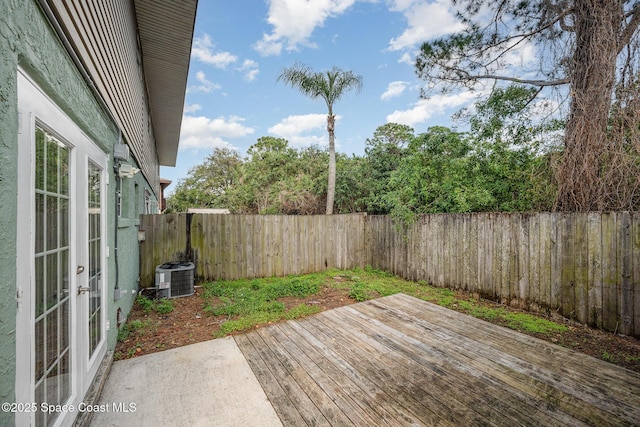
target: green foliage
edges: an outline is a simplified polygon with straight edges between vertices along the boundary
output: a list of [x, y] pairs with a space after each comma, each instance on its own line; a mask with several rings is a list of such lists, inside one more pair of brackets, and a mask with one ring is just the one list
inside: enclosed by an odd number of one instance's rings
[[323, 201], [323, 193], [326, 192], [327, 155], [326, 151], [314, 146], [299, 150], [290, 147], [284, 138], [262, 137], [248, 149], [248, 156], [241, 169], [241, 184], [230, 189], [227, 195], [230, 209], [236, 213], [281, 214], [311, 214], [321, 212]]
[[236, 151], [226, 148], [215, 148], [212, 154], [207, 157], [203, 163], [190, 169], [187, 177], [179, 182], [174, 192], [167, 200], [167, 212], [186, 212], [188, 208], [227, 208], [229, 202], [227, 196], [228, 191], [238, 183], [242, 160]]
[[281, 278], [260, 279], [212, 282], [204, 284], [205, 292], [204, 297], [207, 302], [206, 311], [213, 315], [244, 316], [257, 312], [266, 313], [285, 313], [285, 305], [277, 299], [286, 297], [303, 298], [307, 296], [316, 294], [321, 288], [325, 278], [321, 275], [307, 275], [303, 276], [293, 276]]
[[[530, 111], [552, 97], [558, 101], [552, 112], [567, 120], [563, 133], [565, 149], [553, 169], [558, 186], [551, 185], [549, 192], [540, 183], [548, 178], [547, 165], [541, 161], [542, 173], [534, 169], [533, 185], [523, 189], [515, 185], [496, 190], [505, 192], [512, 191], [515, 200], [531, 190], [545, 208], [553, 204], [554, 210], [573, 211], [637, 210], [640, 200], [637, 196], [640, 184], [638, 119], [640, 115], [637, 102], [638, 60], [637, 47], [640, 40], [640, 3], [636, 0], [612, 1], [508, 0], [453, 0], [460, 25], [456, 31], [424, 43], [416, 59], [416, 71], [428, 90], [445, 92], [492, 88], [492, 96], [499, 94], [506, 82], [529, 86], [529, 95], [524, 104], [502, 104]], [[525, 209], [531, 200], [522, 203], [511, 201], [504, 209]], [[508, 126], [512, 130], [528, 132], [526, 126]], [[628, 137], [636, 143], [626, 146], [622, 141]], [[528, 57], [518, 66], [513, 59]], [[618, 109], [618, 101], [631, 108]], [[521, 135], [512, 135], [508, 139], [517, 141]], [[536, 56], [524, 54], [529, 48]], [[511, 111], [504, 111], [498, 115], [511, 115]], [[637, 148], [629, 153], [628, 146]], [[502, 170], [509, 176], [512, 170]], [[547, 202], [555, 194], [555, 201]]]
[[349, 292], [349, 297], [358, 302], [360, 302], [375, 298], [377, 295], [376, 293], [369, 289], [361, 283], [355, 283], [351, 288]]
[[502, 324], [513, 329], [540, 334], [562, 333], [568, 327], [531, 314], [513, 312], [502, 306], [490, 306], [476, 299], [460, 296], [450, 289], [431, 286], [424, 282], [413, 282], [405, 280], [392, 274], [368, 267], [364, 269], [340, 270], [329, 270], [319, 273], [279, 278], [249, 279], [210, 282], [202, 285], [205, 289], [204, 298], [207, 304], [205, 311], [212, 315], [223, 315], [228, 317], [215, 336], [223, 336], [227, 334], [251, 329], [257, 325], [302, 317], [319, 312], [321, 308], [316, 305], [302, 303], [287, 310], [281, 298], [303, 298], [315, 295], [325, 287], [346, 291], [351, 299], [359, 302], [390, 295], [402, 293], [474, 316], [478, 318]]
[[415, 138], [413, 130], [410, 126], [393, 123], [388, 123], [377, 128], [372, 138], [366, 140], [364, 169], [363, 180], [366, 184], [367, 191], [364, 197], [367, 213], [378, 214], [388, 214], [392, 207], [384, 196], [391, 190], [390, 183], [391, 174], [398, 169], [407, 153], [407, 147]]
[[409, 144], [408, 153], [402, 160], [399, 167], [390, 176], [390, 191], [384, 196], [391, 209], [391, 213], [395, 219], [405, 224], [412, 222], [416, 214], [440, 212], [469, 212], [485, 210], [493, 203], [493, 196], [483, 185], [483, 180], [472, 152], [472, 145], [466, 135], [452, 131], [443, 127], [434, 127], [417, 137]]
[[343, 97], [349, 89], [355, 89], [358, 93], [362, 87], [362, 77], [350, 71], [346, 71], [334, 66], [331, 70], [320, 72], [313, 71], [310, 67], [303, 64], [294, 64], [292, 67], [286, 68], [279, 75], [278, 80], [298, 90], [303, 94], [311, 99], [315, 99], [319, 98], [324, 100], [329, 110], [329, 114], [332, 115], [332, 108], [336, 101]]
[[542, 107], [538, 104], [535, 109], [529, 103], [538, 91], [519, 85], [512, 85], [506, 88], [497, 88], [486, 101], [475, 104], [476, 112], [470, 119], [471, 131], [477, 142], [476, 154], [483, 169], [485, 186], [495, 197], [495, 204], [490, 210], [508, 212], [515, 211], [550, 210], [557, 192], [550, 162], [561, 151], [563, 122], [557, 120], [535, 121], [536, 111]]
[[136, 298], [136, 302], [140, 307], [143, 311], [146, 314], [150, 313], [152, 309], [154, 304], [153, 300], [143, 295], [138, 295]]
[[387, 192], [382, 196], [395, 219], [406, 226], [412, 222], [417, 214], [442, 212], [515, 211], [549, 210], [552, 206], [556, 192], [551, 165], [559, 150], [559, 132], [564, 124], [557, 121], [535, 122], [529, 102], [536, 91], [515, 85], [504, 89], [498, 89], [485, 101], [475, 105], [475, 112], [470, 118], [471, 129], [469, 133], [459, 133], [444, 127], [434, 127], [412, 139], [397, 168], [391, 172]]
[[160, 299], [155, 302], [154, 309], [158, 314], [167, 314], [173, 311], [174, 309], [174, 304], [172, 300], [166, 299]]
[[122, 342], [129, 338], [130, 335], [137, 333], [140, 335], [144, 335], [145, 331], [154, 329], [157, 325], [150, 319], [145, 320], [133, 320], [122, 325], [118, 331], [117, 338], [118, 342]]
[[[409, 126], [391, 123], [378, 127], [371, 138], [366, 140], [365, 156], [337, 154], [335, 211], [341, 213], [366, 211], [371, 214], [391, 214], [400, 224], [409, 225], [418, 214], [443, 212], [516, 211], [551, 210], [557, 191], [553, 175], [553, 165], [560, 152], [562, 123], [557, 121], [538, 122], [535, 118], [539, 107], [533, 108], [529, 102], [536, 92], [519, 84], [503, 88], [497, 88], [490, 97], [474, 106], [472, 115], [467, 113], [470, 129], [468, 133], [457, 132], [445, 127], [433, 127], [418, 136]], [[172, 196], [170, 205], [179, 210], [207, 200], [206, 205], [230, 208], [233, 213], [262, 214], [323, 214], [326, 201], [329, 152], [325, 149], [314, 146], [301, 149], [290, 147], [286, 139], [262, 136], [249, 148], [247, 158], [241, 161], [233, 151], [216, 150], [203, 165], [194, 168]], [[228, 179], [205, 180], [206, 173], [229, 176]]]
[[174, 303], [172, 300], [164, 298], [162, 299], [151, 299], [143, 295], [138, 295], [136, 298], [136, 302], [146, 315], [153, 311], [159, 314], [168, 314], [174, 310]]
[[335, 198], [335, 211], [338, 213], [347, 213], [368, 211], [366, 203], [366, 198], [370, 191], [370, 185], [373, 181], [366, 167], [366, 159], [355, 155], [348, 157], [338, 152], [337, 157], [336, 191]]

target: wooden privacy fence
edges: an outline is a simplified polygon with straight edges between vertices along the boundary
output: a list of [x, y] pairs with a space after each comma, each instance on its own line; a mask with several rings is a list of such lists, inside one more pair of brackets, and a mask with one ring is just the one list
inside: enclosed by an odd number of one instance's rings
[[141, 287], [153, 286], [156, 266], [169, 261], [193, 261], [195, 265], [195, 276], [200, 280], [231, 279], [278, 276], [316, 272], [331, 268], [347, 269], [364, 266], [364, 228], [365, 214], [294, 216], [255, 215], [191, 214], [170, 214], [166, 215], [142, 215], [140, 227], [145, 233], [145, 239], [141, 244]]
[[188, 214], [142, 215], [140, 229], [146, 232], [146, 240], [141, 243], [141, 283], [143, 287], [153, 286], [156, 265], [175, 260], [190, 260], [196, 264], [196, 277], [203, 280], [267, 277], [322, 271], [328, 268], [349, 268], [370, 266], [413, 280], [423, 280], [437, 286], [465, 289], [513, 305], [534, 310], [556, 310], [562, 315], [596, 327], [640, 337], [640, 214], [621, 213], [445, 214], [423, 215], [404, 233], [398, 232], [388, 216], [345, 215], [285, 216]]
[[365, 235], [368, 243], [366, 264], [414, 280], [424, 280], [437, 286], [465, 289], [493, 299], [532, 310], [556, 310], [562, 315], [580, 322], [629, 335], [640, 336], [640, 214], [618, 213], [570, 213], [503, 214], [499, 213], [425, 215], [412, 225], [405, 236], [398, 233], [388, 216], [368, 216]]

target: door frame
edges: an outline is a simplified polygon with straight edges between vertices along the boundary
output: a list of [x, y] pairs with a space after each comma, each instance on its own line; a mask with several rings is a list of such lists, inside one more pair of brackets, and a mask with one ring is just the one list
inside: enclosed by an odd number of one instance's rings
[[[109, 156], [92, 141], [69, 116], [64, 113], [24, 70], [17, 68], [17, 85], [19, 120], [18, 129], [18, 168], [16, 270], [17, 277], [16, 346], [16, 402], [28, 404], [35, 402], [34, 384], [35, 306], [35, 236], [34, 229], [35, 195], [35, 130], [37, 126], [51, 132], [69, 147], [69, 261], [70, 317], [69, 341], [71, 354], [71, 379], [69, 404], [75, 405], [76, 411], [63, 412], [56, 422], [56, 426], [70, 425], [77, 416], [77, 406], [82, 400], [94, 378], [107, 349], [108, 274], [107, 195]], [[102, 300], [103, 304], [101, 328], [102, 339], [91, 358], [88, 357], [88, 322], [83, 321], [84, 306], [88, 311], [88, 297], [82, 298], [76, 291], [78, 287], [88, 276], [88, 271], [79, 275], [73, 274], [89, 251], [80, 243], [88, 233], [87, 189], [86, 184], [89, 158], [101, 168], [102, 220], [101, 262], [102, 266]], [[17, 425], [33, 425], [34, 413], [18, 412], [15, 419]]]

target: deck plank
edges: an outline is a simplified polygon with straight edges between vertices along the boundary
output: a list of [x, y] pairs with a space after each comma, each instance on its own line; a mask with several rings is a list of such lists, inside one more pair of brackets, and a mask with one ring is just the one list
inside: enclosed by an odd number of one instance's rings
[[[604, 425], [610, 415], [596, 410], [586, 410], [582, 401], [571, 394], [564, 392], [544, 381], [536, 380], [538, 373], [536, 369], [530, 370], [516, 359], [498, 356], [496, 351], [487, 352], [485, 348], [471, 344], [463, 336], [445, 335], [447, 339], [440, 340], [437, 345], [444, 354], [443, 359], [455, 366], [447, 368], [447, 374], [459, 370], [472, 377], [481, 377], [487, 386], [485, 393], [498, 396], [501, 401], [530, 418], [534, 418], [537, 422], [547, 419], [543, 425], [559, 423], [570, 425], [579, 425], [578, 420], [582, 421], [584, 425]], [[425, 334], [423, 328], [429, 328], [436, 336], [439, 331], [435, 327], [416, 320], [410, 324], [401, 320], [400, 325], [407, 325], [408, 341]], [[457, 380], [457, 386], [464, 389], [464, 380]], [[539, 408], [540, 397], [544, 397], [545, 405]], [[391, 317], [385, 321], [391, 324], [398, 320]], [[482, 398], [478, 396], [478, 404], [483, 404]]]
[[234, 338], [285, 426], [311, 425], [476, 426], [596, 425], [601, 426], [640, 425], [640, 374], [558, 346], [401, 294], [330, 310], [304, 319], [271, 325]]
[[300, 356], [295, 344], [280, 332], [278, 328], [264, 328], [257, 332], [287, 368], [291, 375], [323, 414], [330, 425], [342, 425], [352, 423], [366, 423], [366, 419], [358, 409], [357, 403], [350, 401], [347, 396], [341, 394], [333, 381], [325, 376], [314, 361], [300, 357], [304, 364], [299, 363], [295, 356]]
[[[456, 426], [456, 419], [446, 408], [439, 404], [433, 405], [434, 400], [432, 395], [429, 395], [430, 391], [418, 386], [413, 382], [408, 381], [397, 367], [387, 365], [385, 369], [380, 369], [381, 360], [371, 353], [367, 354], [363, 352], [364, 344], [353, 339], [344, 341], [337, 333], [341, 332], [337, 329], [328, 335], [328, 330], [318, 325], [318, 320], [325, 316], [318, 316], [312, 321], [299, 322], [295, 327], [306, 329], [313, 337], [321, 342], [331, 341], [332, 345], [330, 353], [352, 367], [352, 372], [356, 372], [359, 377], [367, 378], [374, 383], [374, 390], [378, 393], [382, 393], [393, 397], [396, 405], [400, 405], [405, 412], [413, 414], [413, 425], [428, 419], [427, 425]], [[424, 398], [428, 394], [432, 399]]]
[[284, 425], [299, 426], [320, 424], [320, 419], [325, 417], [318, 412], [318, 416], [310, 415], [316, 408], [309, 400], [304, 392], [292, 382], [280, 364], [267, 354], [264, 343], [260, 343], [257, 335], [248, 334], [235, 337], [237, 343], [262, 386], [266, 394]]
[[[568, 392], [580, 394], [580, 398], [594, 405], [600, 404], [610, 409], [611, 405], [622, 404], [620, 414], [631, 413], [636, 418], [640, 418], [640, 374], [548, 342], [460, 314], [436, 305], [422, 302], [418, 307], [414, 298], [399, 294], [397, 298], [385, 300], [372, 301], [371, 305], [384, 304], [397, 309], [396, 313], [407, 313], [412, 321], [419, 319], [425, 320], [439, 326], [448, 333], [469, 337], [480, 345], [476, 346], [481, 351], [491, 348], [498, 356], [517, 363], [525, 367], [536, 367], [533, 371], [527, 372]], [[460, 322], [461, 318], [467, 318], [467, 322]]]
[[[423, 317], [446, 326], [450, 324], [454, 327], [459, 326], [463, 327], [457, 329], [463, 333], [467, 332], [475, 341], [498, 348], [504, 352], [508, 351], [512, 354], [529, 358], [533, 358], [536, 363], [557, 365], [556, 369], [562, 370], [567, 365], [574, 364], [572, 371], [584, 375], [583, 380], [593, 380], [595, 375], [597, 380], [605, 380], [614, 379], [612, 386], [620, 385], [620, 392], [638, 387], [637, 379], [628, 376], [627, 371], [616, 366], [571, 350], [521, 333], [480, 320], [471, 322], [461, 321], [467, 319], [464, 315], [437, 305], [424, 302], [403, 294], [398, 294], [391, 298], [375, 300], [369, 303], [374, 304], [383, 302], [410, 314]], [[537, 350], [531, 353], [531, 347]]]
[[[387, 425], [410, 426], [413, 420], [410, 414], [403, 412], [393, 405], [386, 405], [387, 400], [392, 400], [391, 396], [381, 394], [375, 384], [362, 382], [356, 375], [344, 375], [341, 369], [333, 364], [332, 360], [328, 359], [301, 335], [299, 335], [291, 325], [286, 323], [281, 325], [277, 328], [272, 328], [272, 332], [276, 330], [286, 338], [280, 338], [280, 341], [302, 365], [310, 368], [315, 378], [322, 382], [322, 375], [326, 375], [330, 379], [339, 387], [339, 393], [350, 396], [361, 409], [370, 413], [375, 417], [373, 421], [382, 421]], [[339, 365], [345, 367], [344, 363]]]
[[[390, 356], [397, 360], [404, 370], [413, 374], [416, 381], [426, 384], [440, 396], [446, 396], [446, 400], [440, 404], [446, 407], [455, 401], [459, 406], [450, 408], [458, 420], [462, 413], [467, 412], [466, 419], [498, 419], [509, 420], [509, 425], [530, 425], [522, 420], [532, 416], [548, 425], [558, 424], [558, 420], [540, 411], [533, 405], [513, 404], [512, 400], [515, 390], [508, 389], [504, 384], [489, 380], [483, 372], [473, 370], [474, 356], [466, 354], [457, 354], [457, 347], [448, 345], [447, 340], [432, 340], [428, 343], [424, 343], [397, 329], [387, 328], [385, 324], [376, 325], [377, 332], [385, 332], [376, 336], [378, 340], [392, 350]], [[356, 317], [349, 319], [351, 323], [358, 322], [365, 327], [367, 321]]]
[[[481, 419], [490, 420], [496, 417], [511, 418], [511, 425], [523, 425], [518, 423], [518, 417], [508, 416], [501, 412], [501, 403], [493, 398], [488, 399], [487, 405], [480, 405], [477, 399], [472, 397], [481, 383], [469, 377], [464, 379], [466, 383], [465, 387], [457, 387], [449, 370], [444, 377], [442, 368], [439, 363], [431, 363], [424, 353], [414, 351], [403, 342], [385, 335], [376, 335], [368, 340], [352, 329], [346, 329], [347, 333], [343, 337], [343, 344], [348, 347], [352, 334], [364, 339], [358, 344], [358, 351], [361, 355], [364, 351], [370, 361], [366, 369], [375, 372], [382, 366], [392, 373], [391, 378], [397, 385], [397, 392], [406, 392], [410, 387], [413, 397], [418, 399], [421, 406], [426, 407], [433, 411], [453, 425], [470, 424], [474, 420]], [[334, 318], [335, 325], [327, 324], [334, 327], [336, 331], [342, 331], [343, 323]], [[381, 387], [389, 387], [389, 382], [382, 382]], [[494, 425], [489, 421], [486, 425]]]

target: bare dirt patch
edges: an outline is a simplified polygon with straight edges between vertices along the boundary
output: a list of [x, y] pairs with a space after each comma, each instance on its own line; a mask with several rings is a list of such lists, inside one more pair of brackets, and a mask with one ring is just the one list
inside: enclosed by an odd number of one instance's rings
[[[166, 314], [162, 314], [152, 311], [146, 313], [139, 304], [135, 303], [128, 319], [129, 325], [139, 320], [144, 326], [141, 330], [132, 331], [127, 338], [118, 342], [115, 350], [116, 358], [123, 359], [165, 350], [212, 339], [219, 330], [222, 323], [230, 319], [226, 316], [212, 316], [205, 311], [206, 301], [201, 297], [204, 291], [201, 287], [196, 286], [194, 295], [173, 299], [174, 308], [172, 312]], [[354, 303], [353, 299], [349, 298], [347, 290], [339, 290], [324, 286], [318, 294], [305, 298], [297, 298], [289, 297], [278, 299], [289, 309], [303, 303], [310, 305], [318, 306], [322, 311], [343, 306]]]
[[[145, 327], [131, 331], [126, 338], [117, 343], [115, 358], [121, 359], [139, 356], [212, 339], [219, 330], [222, 323], [230, 319], [226, 316], [212, 316], [205, 311], [205, 301], [202, 297], [203, 289], [197, 286], [194, 295], [171, 300], [174, 306], [173, 312], [162, 314], [153, 311], [146, 313], [139, 304], [135, 303], [128, 320], [129, 324], [137, 322]], [[558, 344], [640, 373], [640, 340], [594, 329], [556, 317], [552, 319], [568, 326], [568, 331], [550, 334], [529, 334], [544, 340]], [[322, 311], [356, 303], [349, 295], [348, 290], [334, 288], [328, 285], [321, 288], [320, 293], [304, 298], [287, 297], [278, 300], [285, 304], [288, 309], [303, 303], [318, 306]], [[476, 304], [495, 307], [500, 305], [491, 301], [474, 299]], [[456, 297], [461, 300], [473, 299], [467, 292], [456, 292]]]

